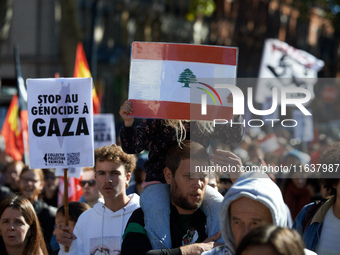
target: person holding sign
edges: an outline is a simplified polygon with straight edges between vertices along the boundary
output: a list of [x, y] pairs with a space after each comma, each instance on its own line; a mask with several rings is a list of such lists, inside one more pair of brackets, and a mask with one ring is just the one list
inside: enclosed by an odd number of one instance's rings
[[[91, 208], [88, 204], [81, 202], [71, 202], [68, 204], [69, 210], [69, 225], [73, 232], [76, 223], [80, 215]], [[56, 226], [53, 232], [53, 233], [56, 237], [56, 241], [59, 242], [59, 237], [62, 233], [63, 231], [62, 229], [65, 223], [65, 205], [62, 205], [58, 208], [55, 220], [55, 224]], [[58, 250], [53, 252], [53, 254], [58, 254], [59, 252], [59, 248]]]
[[[149, 157], [144, 166], [146, 171], [145, 189], [141, 195], [141, 206], [145, 215], [149, 218], [155, 218], [159, 219], [158, 223], [154, 225], [149, 225], [147, 220], [144, 224], [154, 249], [166, 249], [171, 248], [171, 243], [170, 232], [165, 231], [168, 229], [164, 224], [164, 220], [169, 218], [170, 213], [168, 188], [166, 184], [160, 184], [166, 182], [162, 171], [165, 167], [165, 159], [168, 149], [176, 143], [180, 146], [184, 140], [192, 140], [198, 142], [206, 148], [210, 145], [210, 140], [215, 139], [226, 144], [235, 143], [241, 141], [244, 133], [243, 125], [235, 125], [231, 127], [228, 125], [219, 125], [214, 128], [211, 122], [197, 121], [190, 121], [165, 119], [144, 119], [138, 125], [134, 125], [134, 118], [129, 115], [133, 113], [133, 107], [131, 102], [127, 100], [121, 107], [119, 112], [124, 121], [124, 124], [120, 131], [120, 138], [123, 150], [127, 153], [139, 153], [143, 150], [149, 148]], [[208, 235], [210, 236], [216, 233], [219, 229], [218, 216], [219, 208], [223, 198], [219, 192], [208, 186], [202, 206], [202, 210], [207, 216], [209, 224]], [[241, 122], [236, 118], [242, 118], [239, 116], [235, 116], [235, 122]], [[218, 157], [218, 150], [214, 155]], [[205, 202], [209, 200], [209, 206]], [[224, 242], [221, 238], [218, 242]]]
[[[100, 202], [96, 203], [94, 207], [81, 214], [73, 230], [67, 226], [62, 226], [63, 232], [59, 236], [58, 241], [60, 245], [60, 250], [59, 254], [75, 254], [79, 255], [92, 254], [119, 254], [121, 249], [122, 237], [126, 225], [133, 211], [139, 208], [139, 196], [136, 194], [126, 195], [126, 189], [128, 186], [132, 172], [135, 167], [136, 156], [124, 153], [120, 146], [114, 145], [96, 148], [95, 153], [95, 178], [96, 184], [104, 199], [104, 203]], [[69, 252], [65, 252], [65, 246], [69, 247]]]

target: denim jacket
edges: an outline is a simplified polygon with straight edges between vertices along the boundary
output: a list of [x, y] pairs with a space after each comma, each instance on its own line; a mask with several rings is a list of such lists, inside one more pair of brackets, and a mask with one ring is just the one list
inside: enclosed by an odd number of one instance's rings
[[305, 206], [297, 216], [293, 224], [293, 228], [295, 229], [302, 235], [306, 248], [315, 251], [319, 241], [321, 234], [323, 223], [324, 218], [327, 212], [330, 208], [335, 202], [335, 197], [333, 196], [324, 203], [317, 211], [314, 215], [308, 226], [306, 228], [304, 223], [307, 214], [309, 210], [314, 203], [314, 202], [309, 204]]

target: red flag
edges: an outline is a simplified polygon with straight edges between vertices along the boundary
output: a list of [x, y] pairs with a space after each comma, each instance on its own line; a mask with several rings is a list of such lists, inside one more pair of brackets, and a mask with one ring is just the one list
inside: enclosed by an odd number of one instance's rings
[[[79, 201], [82, 195], [82, 190], [79, 182], [80, 180], [80, 179], [72, 177], [69, 177], [68, 180], [68, 200], [69, 202], [74, 201]], [[60, 179], [58, 191], [58, 206], [62, 204], [63, 203], [64, 185], [64, 177], [60, 177]]]
[[[91, 75], [91, 74], [86, 57], [83, 47], [82, 43], [79, 42], [77, 46], [76, 56], [74, 72], [74, 77], [87, 78], [93, 77]], [[95, 114], [100, 113], [100, 102], [98, 97], [96, 91], [95, 87], [93, 86], [92, 94], [93, 102], [93, 113]]]
[[[0, 134], [4, 137], [6, 147], [5, 152], [13, 158], [13, 160], [21, 160], [24, 153], [24, 144], [23, 140], [21, 122], [19, 118], [18, 96], [14, 94], [10, 105]], [[21, 112], [21, 116], [25, 118], [27, 122], [27, 111]]]

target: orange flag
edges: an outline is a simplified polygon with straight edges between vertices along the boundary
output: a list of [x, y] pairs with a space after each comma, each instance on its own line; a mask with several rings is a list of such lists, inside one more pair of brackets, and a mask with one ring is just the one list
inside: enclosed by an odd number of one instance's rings
[[[4, 138], [6, 147], [5, 152], [13, 158], [13, 160], [21, 160], [24, 153], [24, 146], [22, 132], [21, 122], [19, 118], [18, 96], [14, 95], [8, 110], [1, 132], [1, 134]], [[23, 113], [23, 117], [27, 117], [27, 110]]]
[[[77, 45], [76, 57], [75, 64], [74, 73], [74, 77], [87, 78], [93, 77], [91, 75], [91, 74], [86, 57], [83, 47], [82, 43], [80, 41]], [[96, 114], [100, 113], [100, 102], [94, 86], [92, 91], [93, 105], [93, 113]]]

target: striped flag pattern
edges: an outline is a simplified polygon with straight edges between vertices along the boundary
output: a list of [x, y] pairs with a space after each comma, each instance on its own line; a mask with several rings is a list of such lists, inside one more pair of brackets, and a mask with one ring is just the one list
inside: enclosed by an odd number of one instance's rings
[[[134, 111], [133, 112], [133, 117], [172, 119], [204, 119], [213, 117], [228, 119], [232, 114], [232, 104], [228, 103], [227, 98], [231, 91], [225, 89], [216, 89], [215, 83], [232, 83], [236, 77], [237, 57], [237, 48], [217, 46], [163, 43], [133, 42], [132, 47], [130, 72], [129, 99], [133, 104]], [[208, 116], [202, 116], [201, 111], [202, 95], [206, 95]]]

